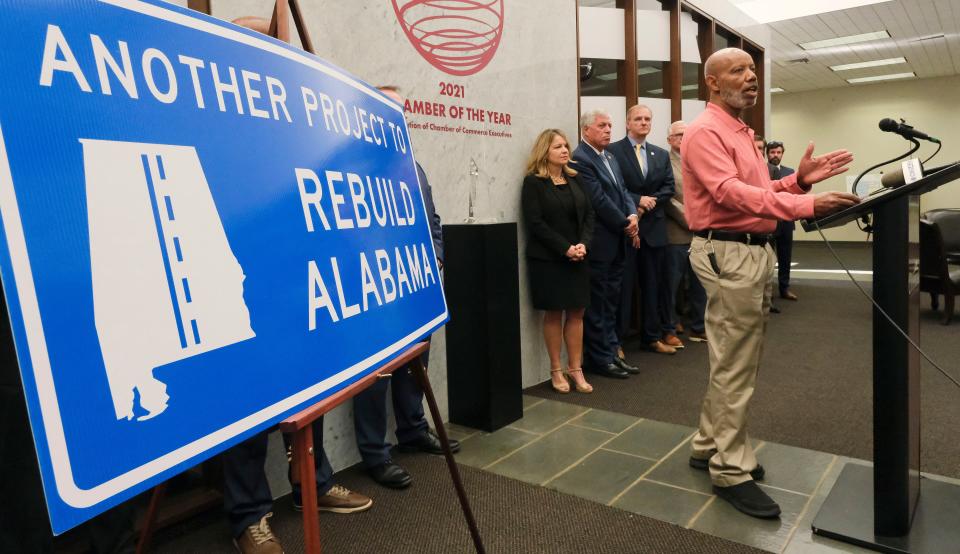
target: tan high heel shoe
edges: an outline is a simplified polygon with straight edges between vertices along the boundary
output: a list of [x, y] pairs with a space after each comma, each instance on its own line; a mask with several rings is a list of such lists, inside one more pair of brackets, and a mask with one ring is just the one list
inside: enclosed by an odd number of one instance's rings
[[[561, 394], [566, 394], [570, 392], [570, 387], [567, 378], [562, 369], [551, 369], [551, 386], [553, 390]], [[553, 380], [553, 374], [559, 374], [563, 375], [563, 386], [558, 386]]]
[[[593, 392], [593, 386], [586, 382], [583, 376], [582, 368], [577, 368], [575, 369], [568, 369], [567, 373], [573, 380], [577, 392], [582, 393], [588, 394]], [[582, 385], [571, 375], [579, 372], [581, 378], [583, 381]]]

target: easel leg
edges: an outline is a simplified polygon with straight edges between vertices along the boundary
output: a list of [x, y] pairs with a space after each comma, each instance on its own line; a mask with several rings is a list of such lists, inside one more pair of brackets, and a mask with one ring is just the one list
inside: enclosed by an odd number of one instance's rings
[[144, 517], [139, 537], [137, 543], [136, 554], [146, 554], [149, 548], [149, 544], [152, 539], [152, 535], [156, 524], [157, 512], [159, 505], [165, 494], [167, 484], [164, 482], [154, 487], [148, 507], [147, 511]]
[[320, 529], [317, 502], [317, 488], [314, 458], [314, 450], [312, 424], [297, 432], [294, 436], [294, 457], [297, 462], [299, 472], [303, 521], [305, 552], [309, 554], [321, 554]]
[[437, 433], [444, 451], [444, 455], [455, 487], [460, 504], [469, 528], [476, 550], [478, 554], [486, 554], [475, 519], [462, 483], [458, 468], [451, 451], [441, 415], [421, 358], [417, 357], [412, 366], [413, 372], [419, 383], [427, 401]]

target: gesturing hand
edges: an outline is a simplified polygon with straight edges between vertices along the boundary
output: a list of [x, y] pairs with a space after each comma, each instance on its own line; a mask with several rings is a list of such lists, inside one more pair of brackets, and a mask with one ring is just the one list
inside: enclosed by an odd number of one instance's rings
[[808, 186], [849, 170], [849, 165], [853, 160], [853, 154], [846, 150], [838, 150], [819, 156], [813, 157], [814, 144], [811, 140], [797, 168], [798, 182], [801, 186]]
[[841, 192], [832, 191], [817, 194], [814, 198], [814, 215], [819, 218], [859, 203], [861, 199], [857, 196], [852, 194]]

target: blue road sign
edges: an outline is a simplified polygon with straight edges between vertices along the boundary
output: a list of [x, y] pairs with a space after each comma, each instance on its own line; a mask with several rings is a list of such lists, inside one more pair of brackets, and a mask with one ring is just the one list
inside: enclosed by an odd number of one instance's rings
[[24, 2], [0, 0], [0, 218], [0, 268], [53, 529], [60, 533], [358, 380], [446, 322], [447, 309], [401, 107], [341, 69], [278, 41], [160, 1], [110, 0]]

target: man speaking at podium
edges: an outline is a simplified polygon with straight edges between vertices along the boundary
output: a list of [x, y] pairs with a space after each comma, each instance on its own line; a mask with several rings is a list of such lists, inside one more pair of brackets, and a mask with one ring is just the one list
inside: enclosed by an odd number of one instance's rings
[[796, 174], [771, 182], [766, 161], [754, 145], [754, 132], [740, 119], [744, 110], [755, 105], [761, 92], [751, 55], [741, 49], [729, 48], [717, 51], [705, 62], [705, 80], [711, 95], [706, 110], [687, 127], [681, 146], [683, 184], [689, 228], [694, 231], [689, 260], [707, 293], [706, 330], [711, 375], [701, 409], [698, 431], [692, 440], [691, 467], [709, 470], [715, 493], [741, 511], [754, 517], [771, 518], [779, 516], [781, 508], [754, 482], [765, 473], [757, 461], [746, 432], [746, 415], [758, 372], [766, 319], [772, 295], [771, 277], [775, 258], [770, 242], [778, 220], [789, 220], [830, 214], [859, 202], [857, 196], [837, 191], [805, 196], [813, 184], [846, 171], [853, 158], [845, 149], [814, 157], [812, 141], [801, 159]]

